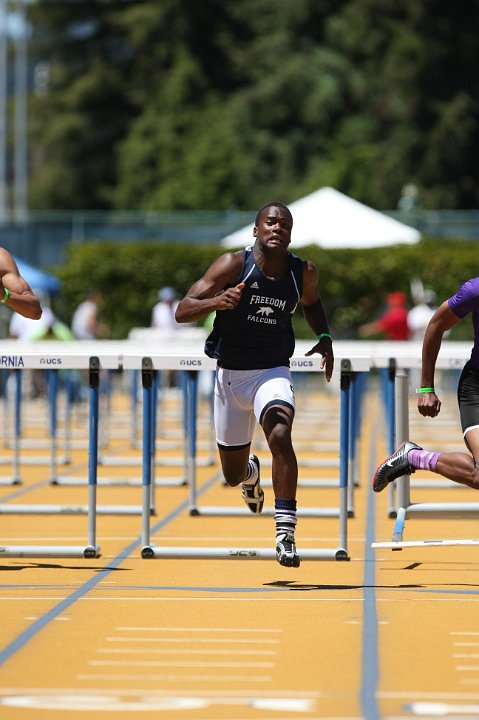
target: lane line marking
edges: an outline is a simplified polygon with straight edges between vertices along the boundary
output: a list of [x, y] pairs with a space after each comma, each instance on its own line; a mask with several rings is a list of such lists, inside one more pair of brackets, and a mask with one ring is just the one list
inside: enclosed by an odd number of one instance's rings
[[259, 639], [249, 638], [245, 639], [233, 638], [195, 638], [191, 637], [181, 638], [170, 638], [162, 637], [156, 638], [134, 637], [107, 637], [106, 640], [110, 642], [139, 642], [143, 643], [147, 642], [162, 643], [201, 643], [216, 644], [220, 643], [237, 644], [278, 644], [282, 641], [278, 639], [269, 639], [263, 638]]
[[155, 674], [143, 673], [137, 674], [133, 673], [117, 674], [87, 674], [85, 673], [76, 675], [76, 680], [115, 681], [164, 681], [197, 682], [211, 682], [215, 684], [220, 682], [256, 683], [269, 683], [274, 678], [270, 675], [261, 675], [255, 674], [241, 675], [235, 674], [231, 675], [213, 674], [215, 675], [195, 674]]
[[233, 649], [227, 650], [215, 648], [216, 649], [196, 649], [190, 648], [186, 649], [156, 648], [97, 648], [96, 652], [102, 654], [140, 654], [149, 655], [153, 654], [170, 655], [223, 655], [230, 656], [234, 653], [235, 656], [241, 655], [250, 656], [276, 656], [277, 652], [270, 650], [249, 650]]

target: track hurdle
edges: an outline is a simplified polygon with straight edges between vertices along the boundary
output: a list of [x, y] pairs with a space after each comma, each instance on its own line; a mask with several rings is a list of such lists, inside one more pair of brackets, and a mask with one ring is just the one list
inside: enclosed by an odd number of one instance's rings
[[[101, 352], [101, 361], [101, 369], [118, 369], [120, 363], [119, 356], [121, 345], [104, 341], [98, 341], [91, 343], [76, 341], [62, 343], [58, 342], [21, 343], [17, 341], [11, 348], [11, 352], [8, 356], [8, 361], [14, 364], [19, 372], [23, 369], [53, 367], [65, 369], [74, 369], [89, 370], [90, 353], [95, 349]], [[90, 493], [92, 483], [95, 488], [95, 505], [93, 509], [90, 500], [87, 504], [75, 505], [56, 505], [0, 504], [0, 514], [27, 514], [50, 515], [62, 514], [75, 515], [86, 515], [90, 516], [93, 511], [95, 515], [141, 515], [142, 506], [116, 505], [96, 506], [96, 499], [98, 452], [98, 435], [95, 447], [95, 465], [94, 483], [90, 473], [87, 482]], [[97, 390], [98, 402], [95, 406], [96, 416], [89, 422], [95, 422], [98, 429], [99, 403], [99, 387]], [[89, 443], [89, 453], [91, 453], [90, 443], [91, 437]]]
[[[250, 548], [218, 547], [214, 548], [180, 547], [161, 548], [150, 543], [149, 485], [151, 481], [151, 466], [149, 462], [151, 435], [150, 429], [151, 419], [150, 404], [146, 398], [144, 402], [143, 433], [143, 442], [144, 474], [142, 526], [142, 546], [141, 555], [143, 559], [162, 558], [251, 559], [272, 559], [276, 557], [274, 550], [269, 548]], [[301, 554], [304, 560], [348, 560], [347, 539], [348, 466], [350, 394], [352, 372], [369, 370], [369, 358], [361, 357], [353, 361], [345, 358], [341, 360], [340, 405], [341, 418], [340, 443], [339, 503], [340, 507], [339, 522], [339, 541], [336, 548], [305, 549]], [[190, 398], [188, 409], [192, 421], [196, 410], [195, 400], [198, 369], [214, 367], [214, 361], [199, 355], [186, 357], [178, 355], [157, 355], [142, 358], [143, 392], [147, 395], [151, 393], [152, 375], [155, 369], [172, 369], [185, 370], [185, 365], [196, 368], [188, 371], [190, 386]], [[189, 452], [191, 481], [190, 486], [194, 485], [194, 465], [195, 443], [194, 433], [190, 430]], [[139, 359], [132, 355], [123, 358], [124, 366], [137, 370]], [[318, 371], [319, 363], [312, 366]]]
[[[94, 558], [99, 556], [100, 548], [96, 540], [96, 477], [98, 454], [99, 390], [100, 367], [117, 366], [118, 360], [117, 355], [100, 359], [96, 356], [81, 355], [76, 352], [68, 355], [62, 346], [63, 355], [59, 359], [60, 348], [56, 354], [51, 343], [43, 352], [32, 352], [15, 353], [16, 348], [12, 348], [12, 353], [7, 356], [9, 361], [17, 368], [17, 372], [21, 372], [21, 368], [39, 368], [60, 360], [63, 366], [85, 369], [89, 370], [89, 447], [88, 466], [89, 474], [87, 515], [88, 513], [87, 541], [86, 545], [76, 546], [0, 546], [0, 557], [73, 557]], [[38, 512], [38, 507], [25, 505], [25, 512], [33, 511]], [[9, 506], [5, 505], [0, 510], [0, 514], [8, 512]], [[59, 510], [72, 515], [71, 508], [64, 508]], [[44, 510], [45, 514], [50, 514], [48, 505]], [[22, 506], [18, 506], [17, 512], [21, 512]]]
[[[408, 547], [438, 547], [446, 545], [470, 545], [479, 543], [475, 540], [428, 540], [407, 542], [403, 540], [406, 519], [415, 518], [426, 518], [461, 519], [479, 516], [479, 503], [449, 502], [427, 502], [415, 503], [411, 502], [411, 484], [409, 475], [397, 478], [397, 507], [395, 511], [395, 522], [391, 542], [372, 542], [372, 548], [389, 548], [393, 550], [401, 550]], [[394, 413], [395, 443], [396, 447], [409, 438], [409, 370], [421, 367], [420, 353], [411, 352], [411, 347], [397, 347], [395, 354], [395, 408]], [[456, 369], [463, 366], [470, 354], [470, 343], [445, 342], [442, 346], [436, 364], [436, 369]], [[374, 362], [380, 366], [386, 360], [375, 353]]]
[[[207, 506], [199, 505], [197, 501], [196, 480], [194, 469], [195, 446], [193, 445], [190, 452], [191, 467], [189, 472], [190, 504], [189, 513], [195, 516], [213, 516], [250, 517], [251, 513], [245, 506]], [[353, 415], [357, 418], [360, 413], [359, 405], [360, 395], [356, 390], [359, 375], [369, 368], [369, 358], [354, 358], [355, 370], [351, 372], [348, 389], [349, 419]], [[342, 516], [343, 508], [339, 507], [299, 508], [297, 512], [298, 517], [313, 517], [334, 518]], [[298, 372], [321, 372], [321, 357], [300, 358], [294, 356], [291, 361], [291, 366]], [[357, 443], [353, 441], [354, 434], [359, 431], [359, 425], [348, 420], [349, 426], [347, 430], [348, 444], [345, 454], [349, 470], [354, 467], [357, 460], [356, 455]], [[189, 418], [191, 443], [194, 443], [195, 432], [196, 402], [196, 381], [194, 372], [190, 378], [189, 403], [190, 407]], [[348, 517], [354, 517], [354, 508], [351, 484], [348, 483], [348, 494], [346, 512]], [[318, 480], [303, 484], [309, 487], [338, 487], [338, 480], [332, 483], [327, 481], [323, 484]], [[263, 517], [274, 516], [274, 507], [264, 507], [262, 513]], [[344, 422], [344, 413], [340, 411], [340, 436], [345, 430], [342, 426]], [[340, 468], [342, 459], [340, 455], [338, 463]], [[349, 358], [345, 358], [345, 362], [353, 362]], [[265, 481], [265, 487], [273, 483]], [[341, 373], [343, 372], [342, 365], [342, 360], [338, 358], [341, 363]], [[325, 466], [330, 465], [330, 461], [326, 461]]]

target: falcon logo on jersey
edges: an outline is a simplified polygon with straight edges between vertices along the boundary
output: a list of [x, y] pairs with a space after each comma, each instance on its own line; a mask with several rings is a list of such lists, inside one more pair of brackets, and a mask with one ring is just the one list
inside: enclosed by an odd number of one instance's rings
[[272, 308], [270, 307], [260, 307], [256, 312], [257, 315], [264, 315], [268, 316], [274, 312]]

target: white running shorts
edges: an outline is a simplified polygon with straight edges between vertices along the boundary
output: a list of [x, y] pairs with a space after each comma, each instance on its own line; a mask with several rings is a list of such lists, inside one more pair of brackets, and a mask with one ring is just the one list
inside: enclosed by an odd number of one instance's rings
[[214, 412], [217, 443], [222, 446], [241, 447], [251, 443], [256, 424], [261, 418], [264, 408], [277, 400], [282, 404], [286, 404], [295, 409], [294, 389], [292, 385], [290, 369], [284, 366], [259, 370], [231, 370], [218, 367], [216, 373], [214, 404]]

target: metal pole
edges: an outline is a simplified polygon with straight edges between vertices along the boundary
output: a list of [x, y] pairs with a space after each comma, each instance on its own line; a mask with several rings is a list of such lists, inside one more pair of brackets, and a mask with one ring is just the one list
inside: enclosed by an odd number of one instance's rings
[[7, 221], [7, 146], [7, 45], [8, 41], [7, 36], [7, 17], [6, 0], [0, 0], [0, 225]]
[[145, 356], [142, 360], [143, 413], [143, 430], [142, 453], [142, 527], [141, 531], [142, 549], [142, 557], [152, 557], [152, 551], [150, 547], [150, 511], [151, 492], [150, 490], [152, 478], [152, 454], [151, 450], [152, 436], [152, 414], [153, 374], [153, 366], [151, 358]]
[[17, 9], [19, 20], [19, 31], [15, 38], [15, 55], [14, 74], [15, 96], [14, 123], [14, 214], [16, 222], [25, 222], [27, 218], [27, 115], [28, 55], [28, 27], [25, 0], [17, 0]]
[[99, 388], [100, 362], [98, 357], [92, 356], [89, 363], [89, 437], [88, 460], [88, 545], [85, 551], [85, 557], [94, 557], [98, 556], [98, 547], [96, 541], [97, 499], [98, 444], [99, 408]]
[[[401, 444], [409, 439], [409, 418], [408, 395], [408, 371], [398, 369], [396, 375], [395, 416], [396, 420], [395, 427], [395, 435], [396, 447], [399, 447]], [[410, 489], [409, 476], [403, 476], [397, 480], [398, 498], [398, 507], [407, 508], [410, 503]]]

